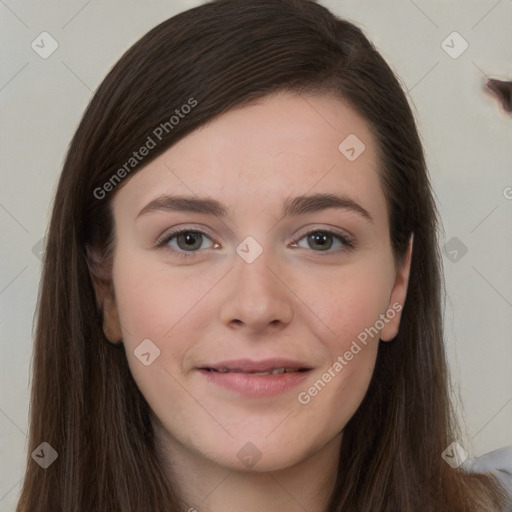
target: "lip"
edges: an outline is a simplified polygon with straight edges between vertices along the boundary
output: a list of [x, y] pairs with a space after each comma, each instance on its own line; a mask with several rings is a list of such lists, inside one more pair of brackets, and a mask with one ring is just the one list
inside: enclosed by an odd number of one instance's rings
[[[296, 386], [309, 377], [312, 368], [304, 363], [288, 359], [273, 358], [264, 360], [256, 361], [245, 359], [232, 360], [203, 366], [198, 369], [200, 373], [209, 383], [245, 396], [262, 398], [275, 396]], [[263, 375], [255, 375], [250, 372], [258, 372], [269, 371], [278, 368], [285, 368], [303, 370], [290, 373]], [[226, 368], [231, 371], [223, 373], [211, 370]]]
[[280, 358], [269, 358], [267, 359], [257, 361], [248, 359], [240, 359], [218, 362], [219, 363], [201, 365], [200, 369], [212, 369], [217, 370], [225, 368], [231, 371], [238, 371], [246, 373], [259, 372], [268, 371], [277, 368], [304, 369], [310, 370], [311, 368], [308, 364], [295, 360]]

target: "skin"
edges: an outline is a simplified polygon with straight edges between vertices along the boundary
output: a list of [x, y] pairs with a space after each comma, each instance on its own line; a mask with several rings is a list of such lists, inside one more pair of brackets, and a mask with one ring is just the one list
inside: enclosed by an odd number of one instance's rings
[[[162, 459], [187, 504], [199, 511], [324, 510], [334, 482], [343, 429], [365, 396], [375, 364], [379, 339], [391, 341], [398, 332], [400, 313], [388, 322], [308, 404], [300, 403], [296, 396], [322, 377], [365, 328], [369, 328], [396, 303], [403, 306], [406, 297], [412, 240], [404, 266], [396, 270], [390, 243], [387, 204], [379, 182], [376, 143], [365, 120], [346, 104], [328, 95], [301, 96], [284, 93], [226, 113], [207, 126], [194, 131], [138, 172], [117, 190], [112, 203], [117, 237], [112, 270], [113, 294], [103, 297], [106, 332], [111, 340], [122, 338], [134, 379], [151, 407]], [[272, 355], [306, 361], [313, 369], [299, 386], [270, 398], [246, 397], [208, 383], [197, 366], [235, 358], [263, 359]], [[373, 222], [349, 210], [332, 208], [280, 219], [284, 199], [311, 192], [346, 194], [369, 212]], [[223, 219], [211, 214], [161, 210], [137, 215], [151, 200], [166, 193], [206, 196], [224, 203], [230, 215]], [[174, 227], [204, 232], [195, 256], [181, 259], [169, 250], [186, 252], [175, 237], [164, 247], [156, 247], [157, 239]], [[351, 251], [334, 237], [327, 240], [334, 252], [322, 251], [306, 234], [323, 228], [351, 235], [357, 245]], [[349, 161], [337, 148], [349, 134], [355, 134], [367, 147], [355, 161]], [[249, 264], [236, 253], [236, 247], [249, 235], [264, 249], [255, 261]], [[147, 367], [133, 353], [143, 339], [150, 339], [160, 350], [160, 356]], [[250, 441], [262, 457], [249, 468], [236, 455]]]

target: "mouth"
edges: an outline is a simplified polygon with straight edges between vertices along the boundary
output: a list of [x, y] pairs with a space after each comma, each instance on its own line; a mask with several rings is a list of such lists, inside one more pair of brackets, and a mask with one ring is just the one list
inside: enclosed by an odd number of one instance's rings
[[271, 358], [263, 361], [255, 361], [244, 359], [232, 361], [227, 361], [212, 365], [205, 365], [197, 368], [203, 376], [207, 382], [223, 389], [250, 397], [267, 398], [275, 396], [296, 386], [308, 378], [312, 368], [303, 363], [286, 359]]
[[227, 361], [222, 361], [212, 364], [203, 365], [199, 369], [212, 372], [225, 373], [241, 373], [251, 375], [277, 375], [285, 373], [305, 372], [312, 368], [305, 363], [300, 361], [287, 358], [273, 357], [257, 361], [249, 359], [239, 359]]
[[223, 367], [215, 368], [206, 367], [202, 367], [199, 369], [211, 372], [224, 373], [239, 373], [249, 375], [256, 375], [260, 376], [271, 375], [277, 375], [287, 373], [307, 372], [310, 368], [285, 368], [287, 367], [273, 368], [262, 371], [244, 371], [240, 369], [234, 368], [232, 369]]

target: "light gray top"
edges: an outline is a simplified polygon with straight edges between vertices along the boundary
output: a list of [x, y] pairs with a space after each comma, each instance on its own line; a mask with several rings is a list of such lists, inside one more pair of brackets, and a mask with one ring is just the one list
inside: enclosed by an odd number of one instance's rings
[[461, 466], [465, 471], [475, 473], [491, 473], [496, 476], [508, 493], [509, 499], [508, 508], [505, 510], [512, 512], [512, 445], [489, 452], [479, 457], [472, 458], [468, 458]]

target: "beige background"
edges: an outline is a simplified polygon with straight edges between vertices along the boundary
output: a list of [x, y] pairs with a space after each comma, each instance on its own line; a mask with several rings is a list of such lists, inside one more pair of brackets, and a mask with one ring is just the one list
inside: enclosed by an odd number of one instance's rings
[[[320, 2], [361, 27], [400, 76], [415, 109], [444, 226], [446, 242], [451, 253], [444, 256], [447, 296], [445, 317], [447, 345], [454, 380], [460, 392], [467, 426], [467, 438], [458, 441], [475, 456], [512, 442], [512, 120], [482, 88], [485, 75], [512, 79], [512, 0], [486, 0], [470, 1], [394, 0], [386, 2], [327, 0]], [[21, 482], [26, 446], [32, 325], [40, 275], [40, 241], [45, 232], [51, 200], [67, 146], [93, 91], [124, 51], [152, 27], [175, 13], [201, 3], [193, 0], [159, 1], [104, 0], [73, 1], [0, 0], [0, 103], [2, 111], [0, 145], [0, 226], [2, 235], [0, 277], [1, 331], [0, 356], [0, 512], [13, 512]], [[44, 60], [30, 46], [44, 30], [58, 42], [58, 49]], [[456, 59], [447, 54], [440, 44], [456, 30], [470, 46]], [[454, 53], [462, 48], [463, 40], [451, 37], [447, 41]], [[453, 262], [453, 250], [458, 245], [458, 259]], [[468, 248], [462, 257], [460, 247]]]

